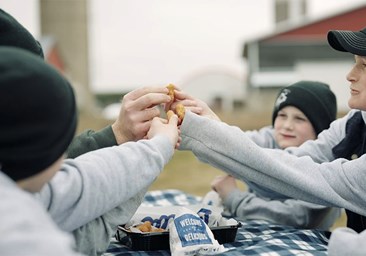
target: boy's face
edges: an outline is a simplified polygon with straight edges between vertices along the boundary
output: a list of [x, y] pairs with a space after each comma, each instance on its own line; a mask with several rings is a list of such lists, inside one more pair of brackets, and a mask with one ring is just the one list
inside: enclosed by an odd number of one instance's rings
[[316, 134], [313, 127], [311, 123], [302, 111], [297, 108], [293, 106], [286, 106], [279, 111], [275, 119], [274, 126], [274, 133], [275, 139], [278, 145], [283, 149], [292, 146], [299, 146], [303, 143], [308, 140], [312, 140], [316, 138]]
[[366, 110], [366, 58], [365, 56], [361, 56], [355, 55], [355, 63], [350, 71], [347, 76], [347, 81], [351, 82], [350, 87], [350, 98], [348, 102], [349, 107], [353, 109], [355, 109]]
[[35, 175], [30, 177], [16, 182], [18, 186], [27, 191], [33, 193], [39, 192], [47, 182], [49, 182], [53, 177], [60, 169], [63, 159], [64, 161], [64, 156], [62, 156], [54, 163], [49, 167], [41, 172]]

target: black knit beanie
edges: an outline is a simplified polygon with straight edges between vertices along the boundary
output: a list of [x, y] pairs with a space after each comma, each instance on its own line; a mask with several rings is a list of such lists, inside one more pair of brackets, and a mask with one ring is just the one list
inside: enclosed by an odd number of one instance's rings
[[12, 16], [1, 9], [0, 10], [0, 46], [10, 46], [22, 48], [31, 52], [43, 58], [44, 58], [43, 51], [41, 46], [39, 42], [33, 37], [29, 31], [25, 28]]
[[329, 128], [331, 122], [336, 119], [337, 107], [336, 97], [327, 84], [314, 81], [300, 81], [282, 89], [280, 91], [275, 102], [272, 118], [272, 125], [277, 117], [278, 111], [287, 106], [293, 106], [301, 110], [310, 121], [317, 135], [325, 129]]
[[32, 176], [42, 171], [59, 159], [66, 150], [74, 135], [77, 123], [76, 106], [73, 90], [68, 81], [53, 68], [35, 55], [19, 48], [2, 46], [0, 50], [0, 170], [16, 181]]

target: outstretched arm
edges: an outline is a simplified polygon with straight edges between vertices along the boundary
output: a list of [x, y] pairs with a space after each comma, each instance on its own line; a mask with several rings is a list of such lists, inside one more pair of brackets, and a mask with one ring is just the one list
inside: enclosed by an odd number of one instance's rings
[[125, 202], [150, 185], [158, 176], [172, 156], [174, 151], [174, 147], [169, 138], [164, 135], [159, 135], [150, 140], [141, 140], [138, 142], [131, 142], [118, 146], [96, 150], [82, 155], [75, 159], [67, 159], [61, 169], [41, 191], [38, 195], [52, 217], [61, 228], [66, 231], [71, 231], [102, 215], [112, 209]]
[[288, 225], [299, 228], [315, 228], [324, 230], [328, 230], [340, 216], [340, 209], [315, 204], [295, 199], [289, 199], [279, 200], [262, 197], [252, 192], [239, 190], [235, 180], [232, 176], [226, 175], [228, 176], [219, 176], [215, 178], [211, 184], [212, 189], [218, 193], [226, 209], [232, 216], [242, 220], [260, 219], [269, 221], [277, 224]]
[[67, 158], [75, 158], [78, 156], [87, 152], [102, 148], [121, 144], [130, 141], [137, 141], [145, 137], [154, 117], [158, 117], [160, 115], [160, 111], [157, 106], [167, 103], [170, 99], [168, 95], [168, 89], [164, 87], [142, 87], [128, 93], [123, 97], [119, 115], [113, 124], [104, 128], [99, 131], [87, 130], [74, 138], [67, 151]]
[[[169, 121], [158, 118], [154, 119], [147, 136], [150, 140], [141, 140], [137, 142], [129, 142], [119, 146], [97, 150], [83, 155], [74, 160], [70, 159], [66, 160], [62, 168], [38, 195], [55, 221], [63, 230], [72, 231], [136, 196], [139, 192], [144, 190], [153, 182], [174, 153], [174, 149], [179, 143], [179, 136], [177, 124], [179, 118], [174, 114]], [[129, 220], [128, 218], [120, 222]]]
[[221, 122], [215, 121], [187, 112], [181, 128], [182, 136], [181, 150], [191, 150], [200, 160], [225, 171], [235, 177], [241, 179], [246, 179], [288, 196], [318, 204], [345, 208], [366, 216], [366, 202], [364, 198], [366, 183], [364, 176], [364, 167], [366, 163], [366, 155], [356, 160], [350, 161], [340, 159], [327, 163], [320, 164], [316, 163], [309, 156], [298, 157], [281, 150], [263, 149], [254, 143], [237, 127], [233, 127]]
[[294, 199], [278, 200], [272, 200], [259, 197], [253, 193], [236, 190], [235, 189], [223, 202], [228, 211], [241, 220], [261, 219], [269, 221], [273, 223], [292, 226], [298, 228], [306, 228], [328, 230], [340, 216], [340, 208], [334, 208], [306, 202], [301, 200]]

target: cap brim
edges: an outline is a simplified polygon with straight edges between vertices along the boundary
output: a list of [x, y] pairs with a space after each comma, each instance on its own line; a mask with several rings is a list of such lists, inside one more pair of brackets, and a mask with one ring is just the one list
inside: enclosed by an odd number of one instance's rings
[[366, 34], [362, 32], [347, 31], [337, 30], [331, 30], [333, 31], [329, 31], [327, 36], [328, 42], [332, 48], [336, 50], [345, 52], [349, 52], [356, 55], [362, 56], [366, 56]]

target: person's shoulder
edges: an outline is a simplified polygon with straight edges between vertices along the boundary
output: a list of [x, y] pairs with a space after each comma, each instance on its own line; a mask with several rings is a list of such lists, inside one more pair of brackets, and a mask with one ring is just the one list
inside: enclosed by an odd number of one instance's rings
[[[43, 215], [44, 211], [39, 202], [34, 199], [33, 195], [19, 188], [14, 181], [13, 181], [3, 173], [0, 172], [0, 196], [2, 199], [0, 205], [1, 219], [10, 218], [14, 220], [13, 223], [18, 219], [29, 219], [31, 222], [34, 216], [35, 215]], [[27, 214], [23, 213], [27, 212]]]
[[342, 117], [340, 118], [344, 118], [343, 117], [347, 119], [348, 119], [352, 118], [355, 114], [359, 113], [363, 114], [361, 113], [365, 113], [366, 112], [356, 109], [352, 109], [350, 110]]
[[360, 113], [362, 113], [362, 111], [354, 109], [352, 109], [350, 110], [342, 116], [338, 117], [337, 119], [332, 122], [330, 126], [336, 126], [334, 125], [338, 126], [338, 125], [347, 123], [348, 120], [352, 118], [355, 114]]
[[[59, 230], [41, 204], [36, 200], [32, 194], [21, 189], [13, 181], [0, 171], [0, 223], [0, 234], [7, 234], [0, 240], [0, 250], [6, 250], [6, 253], [13, 255], [15, 251], [20, 254], [25, 255], [50, 255], [57, 251], [66, 253], [61, 255], [78, 255], [72, 251], [74, 243], [70, 235]], [[46, 244], [44, 239], [49, 237]], [[17, 248], [17, 246], [23, 246], [23, 248]]]

